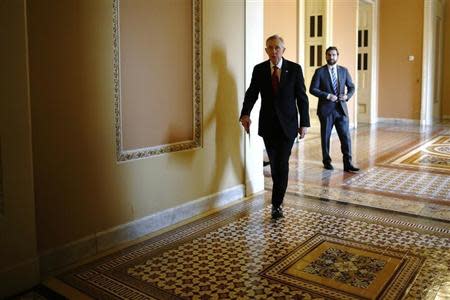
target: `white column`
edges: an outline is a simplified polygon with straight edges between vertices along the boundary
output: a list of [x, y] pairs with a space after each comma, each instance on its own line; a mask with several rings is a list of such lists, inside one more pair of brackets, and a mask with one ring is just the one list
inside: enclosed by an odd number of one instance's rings
[[[264, 28], [264, 0], [246, 0], [245, 24], [245, 87], [248, 88], [251, 78], [253, 67], [264, 60], [263, 54], [264, 40], [263, 32]], [[263, 140], [257, 135], [258, 125], [258, 118], [261, 104], [259, 99], [253, 109], [251, 114], [252, 126], [251, 124], [250, 136], [245, 134], [243, 130], [245, 153], [245, 176], [246, 196], [256, 193], [260, 191], [264, 190], [263, 161]]]

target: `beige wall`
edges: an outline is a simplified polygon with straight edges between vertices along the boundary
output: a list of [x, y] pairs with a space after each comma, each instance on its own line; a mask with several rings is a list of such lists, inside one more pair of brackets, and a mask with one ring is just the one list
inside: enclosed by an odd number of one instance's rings
[[168, 154], [120, 164], [116, 163], [115, 147], [112, 33], [112, 6], [110, 0], [29, 0], [31, 86], [34, 169], [36, 189], [38, 239], [40, 252], [59, 246], [109, 228], [135, 220], [156, 212], [194, 200], [243, 183], [242, 150], [238, 120], [238, 110], [244, 94], [244, 2], [222, 1], [203, 1], [203, 84], [204, 144], [202, 149]]
[[[265, 39], [274, 34], [279, 34], [285, 40], [286, 48], [284, 56], [286, 59], [297, 62], [298, 46], [297, 16], [297, 0], [264, 0], [264, 33], [263, 50], [265, 45]], [[266, 54], [264, 57], [267, 58]]]
[[[423, 33], [423, 17], [424, 11], [423, 4], [423, 0], [403, 0], [399, 1], [383, 0], [380, 3], [380, 12], [379, 77], [379, 101], [378, 116], [382, 118], [395, 118], [420, 120], [421, 98], [422, 55]], [[416, 58], [413, 62], [408, 61], [408, 55], [412, 55]]]
[[445, 7], [444, 24], [444, 45], [443, 66], [442, 71], [443, 69], [442, 92], [442, 114], [446, 119], [450, 119], [450, 84], [448, 84], [450, 81], [450, 68], [447, 66], [450, 66], [450, 4], [448, 0]]
[[5, 0], [0, 3], [0, 39], [2, 43], [0, 50], [0, 89], [1, 93], [0, 102], [0, 132], [2, 169], [4, 200], [3, 207], [0, 212], [0, 298], [22, 291], [36, 284], [39, 279], [35, 225], [35, 211], [33, 189], [33, 176], [29, 97], [28, 93], [26, 29], [25, 0]]
[[[347, 67], [356, 87], [356, 75], [357, 39], [357, 32], [358, 0], [342, 0], [340, 1], [335, 1], [333, 9], [333, 34], [332, 38], [334, 46], [338, 48], [340, 54], [338, 64]], [[356, 91], [354, 95], [351, 99], [348, 104], [350, 119], [351, 124], [355, 121], [354, 114], [357, 101], [356, 97], [357, 93]]]
[[193, 67], [192, 0], [135, 0], [120, 2], [120, 54], [122, 134], [124, 151], [193, 140]]

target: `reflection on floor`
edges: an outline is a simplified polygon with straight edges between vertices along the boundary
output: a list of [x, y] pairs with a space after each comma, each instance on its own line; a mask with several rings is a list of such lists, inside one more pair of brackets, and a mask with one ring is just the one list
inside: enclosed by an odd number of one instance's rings
[[[307, 195], [349, 203], [362, 205], [444, 220], [450, 220], [450, 131], [447, 126], [423, 127], [410, 125], [401, 127], [382, 125], [361, 127], [352, 132], [353, 161], [362, 168], [361, 172], [354, 174], [343, 172], [339, 141], [337, 135], [332, 136], [331, 156], [334, 160], [335, 171], [324, 170], [321, 162], [320, 137], [319, 133], [311, 133], [305, 141], [301, 140], [293, 150], [291, 158], [290, 182], [288, 188], [289, 193], [297, 195]], [[266, 185], [270, 190], [271, 183], [269, 167], [265, 167]]]
[[[434, 159], [417, 159], [423, 151], [430, 155], [449, 156], [448, 147], [437, 136], [445, 137], [450, 135], [446, 128], [394, 127], [382, 126], [364, 127], [353, 133], [354, 160], [363, 170], [358, 174], [344, 173], [339, 165], [339, 144], [333, 136], [332, 145], [335, 171], [322, 169], [319, 136], [312, 131], [307, 140], [299, 142], [293, 150], [288, 193], [285, 200], [284, 218], [273, 222], [270, 217], [270, 192], [264, 193], [213, 214], [204, 217], [68, 271], [59, 277], [59, 284], [76, 288], [90, 297], [98, 299], [360, 299], [450, 299], [450, 234], [448, 165]], [[270, 175], [269, 167], [265, 167], [265, 175]], [[272, 185], [267, 177], [267, 189]], [[434, 147], [438, 140], [440, 147]]]

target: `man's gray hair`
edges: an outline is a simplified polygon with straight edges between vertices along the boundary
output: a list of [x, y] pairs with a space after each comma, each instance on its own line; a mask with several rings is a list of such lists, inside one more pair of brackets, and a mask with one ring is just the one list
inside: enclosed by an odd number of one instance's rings
[[285, 46], [283, 38], [277, 34], [270, 36], [266, 39], [266, 46], [268, 42], [272, 40], [279, 40], [281, 43], [284, 49]]

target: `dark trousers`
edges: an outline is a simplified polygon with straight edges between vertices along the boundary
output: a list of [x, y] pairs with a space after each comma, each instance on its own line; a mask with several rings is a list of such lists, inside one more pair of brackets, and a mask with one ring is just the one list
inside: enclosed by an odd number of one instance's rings
[[275, 207], [279, 207], [283, 202], [288, 183], [289, 165], [289, 159], [294, 141], [294, 139], [288, 138], [281, 132], [277, 135], [274, 134], [263, 138], [268, 156], [270, 161], [271, 175], [273, 183], [272, 194], [272, 205]]
[[321, 124], [321, 143], [323, 162], [324, 164], [331, 163], [331, 158], [329, 154], [330, 146], [330, 137], [334, 125], [338, 134], [341, 146], [341, 151], [343, 155], [343, 162], [345, 167], [351, 164], [352, 157], [351, 156], [351, 140], [349, 130], [349, 118], [339, 109], [337, 108], [328, 115], [324, 117], [319, 115], [319, 119]]

